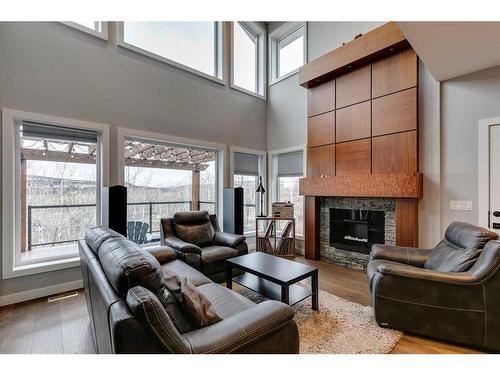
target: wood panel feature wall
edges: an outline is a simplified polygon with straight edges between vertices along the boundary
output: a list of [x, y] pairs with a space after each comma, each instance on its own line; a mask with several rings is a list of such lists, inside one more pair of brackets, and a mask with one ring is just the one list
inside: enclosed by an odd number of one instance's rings
[[320, 258], [320, 197], [305, 197], [304, 210], [305, 217], [308, 218], [305, 222], [304, 234], [305, 256], [306, 259], [316, 260]]
[[328, 112], [313, 117], [309, 117], [308, 121], [307, 142], [310, 147], [320, 146], [335, 143], [335, 112]]
[[371, 166], [371, 144], [370, 139], [363, 139], [354, 141], [336, 144], [336, 174], [337, 176], [370, 174]]
[[340, 109], [336, 111], [336, 142], [342, 142], [364, 138], [369, 138], [371, 135], [371, 101], [366, 102]]
[[335, 80], [332, 80], [314, 88], [308, 89], [308, 117], [313, 116], [330, 111], [335, 110], [335, 97], [336, 93]]
[[399, 246], [418, 247], [418, 200], [414, 199], [396, 199], [396, 244]]
[[367, 65], [337, 78], [336, 83], [337, 90], [336, 97], [336, 108], [340, 108], [364, 101], [370, 100], [371, 96], [370, 90], [371, 88], [371, 66]]
[[[418, 172], [418, 57], [394, 23], [388, 23], [337, 49], [313, 61], [301, 68], [299, 79], [301, 85], [308, 88], [308, 132], [307, 177], [300, 181], [299, 189], [301, 194], [306, 196], [306, 227], [317, 228], [317, 213], [313, 208], [320, 196], [372, 196], [397, 198], [397, 245], [416, 244], [417, 210], [417, 200], [421, 195], [422, 176]], [[306, 240], [306, 246], [318, 246], [315, 250], [311, 249], [305, 253], [315, 257], [319, 250], [319, 241], [308, 245]], [[356, 186], [361, 183], [367, 186]]]
[[412, 130], [417, 130], [417, 90], [415, 86], [414, 88], [409, 89], [375, 99], [372, 102], [372, 122], [373, 136], [377, 136], [387, 134]]
[[315, 147], [309, 147], [307, 155], [307, 176], [315, 177], [328, 176], [335, 176], [335, 144], [330, 145], [321, 146]]
[[401, 172], [412, 173], [417, 172], [418, 168], [418, 158], [417, 131], [405, 132], [377, 137], [372, 138], [372, 173], [378, 174], [387, 173], [397, 173]]

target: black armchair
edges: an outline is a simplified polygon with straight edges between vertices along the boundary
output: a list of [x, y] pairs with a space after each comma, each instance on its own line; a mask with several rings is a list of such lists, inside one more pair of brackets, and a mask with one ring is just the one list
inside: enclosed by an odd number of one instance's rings
[[245, 236], [221, 232], [216, 215], [211, 215], [206, 211], [193, 211], [188, 212], [176, 213], [173, 218], [165, 218], [161, 219], [161, 244], [169, 246], [175, 250], [179, 258], [191, 266], [197, 269], [209, 277], [214, 281], [224, 281], [225, 277], [225, 260], [232, 257], [243, 255], [248, 253], [248, 248]]
[[488, 230], [470, 224], [454, 222], [446, 230], [444, 239], [433, 249], [420, 249], [394, 246], [374, 245], [371, 252], [367, 270], [370, 289], [376, 319], [379, 325], [474, 346], [487, 350], [500, 351], [500, 268], [500, 241], [496, 241], [497, 234]]

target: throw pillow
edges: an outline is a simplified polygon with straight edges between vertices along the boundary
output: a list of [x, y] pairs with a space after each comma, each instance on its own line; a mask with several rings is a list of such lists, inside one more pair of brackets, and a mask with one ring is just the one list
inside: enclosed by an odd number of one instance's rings
[[217, 314], [212, 306], [211, 302], [201, 293], [196, 288], [193, 284], [188, 281], [186, 277], [179, 276], [167, 270], [164, 270], [165, 282], [167, 288], [174, 296], [180, 304], [182, 309], [190, 321], [193, 329], [197, 329], [214, 324], [222, 320]]

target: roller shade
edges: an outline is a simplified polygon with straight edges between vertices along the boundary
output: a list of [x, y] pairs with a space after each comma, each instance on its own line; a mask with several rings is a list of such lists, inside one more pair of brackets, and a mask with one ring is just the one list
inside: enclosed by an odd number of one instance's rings
[[284, 154], [277, 155], [278, 161], [278, 176], [303, 176], [303, 151], [298, 151]]
[[45, 124], [26, 121], [22, 121], [22, 127], [23, 137], [27, 137], [48, 140], [61, 140], [77, 142], [93, 143], [97, 143], [98, 139], [98, 135], [97, 131], [82, 129], [67, 128], [62, 126]]
[[257, 155], [243, 153], [239, 153], [235, 152], [234, 155], [234, 174], [255, 175], [255, 176], [259, 175], [259, 156]]

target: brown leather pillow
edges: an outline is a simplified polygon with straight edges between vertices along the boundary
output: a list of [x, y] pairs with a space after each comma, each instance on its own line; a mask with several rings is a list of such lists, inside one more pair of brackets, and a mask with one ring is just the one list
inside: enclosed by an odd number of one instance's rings
[[222, 320], [216, 313], [211, 303], [204, 295], [199, 292], [193, 284], [188, 281], [186, 277], [179, 276], [167, 270], [164, 270], [165, 283], [168, 290], [172, 293], [179, 303], [182, 309], [187, 316], [192, 325], [193, 329], [197, 329], [214, 324]]

